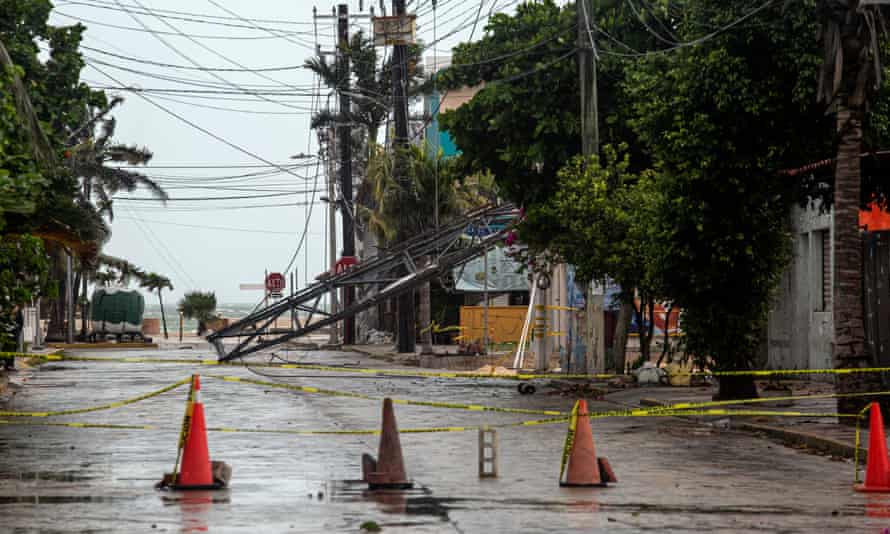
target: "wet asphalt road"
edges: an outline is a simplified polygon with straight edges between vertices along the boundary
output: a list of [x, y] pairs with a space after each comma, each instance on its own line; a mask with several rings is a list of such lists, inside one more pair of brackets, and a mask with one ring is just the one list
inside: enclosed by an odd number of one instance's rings
[[[566, 425], [500, 429], [500, 478], [480, 480], [477, 474], [477, 432], [401, 435], [407, 470], [418, 487], [406, 492], [368, 494], [359, 483], [361, 453], [376, 453], [376, 436], [313, 436], [210, 432], [211, 456], [234, 467], [231, 488], [218, 492], [157, 492], [152, 485], [172, 467], [187, 388], [183, 388], [137, 404], [107, 411], [51, 419], [97, 423], [156, 425], [162, 430], [110, 430], [0, 424], [0, 532], [358, 532], [361, 523], [374, 520], [387, 532], [876, 532], [890, 526], [890, 497], [852, 492], [852, 464], [795, 451], [747, 434], [710, 429], [670, 418], [596, 420], [593, 431], [599, 455], [608, 457], [620, 482], [606, 489], [561, 489], [556, 482]], [[379, 403], [279, 390], [206, 378], [201, 387], [208, 426], [320, 430], [377, 428]], [[197, 372], [267, 379], [244, 369], [196, 367], [164, 364], [119, 364], [66, 362], [43, 365], [25, 382], [26, 387], [0, 410], [41, 411], [91, 406], [146, 393]], [[514, 388], [470, 381], [403, 378], [319, 378], [327, 372], [265, 370], [277, 381], [398, 398], [468, 402], [499, 406], [570, 410], [572, 399], [547, 395], [519, 396]], [[506, 423], [532, 417], [407, 406], [395, 407], [400, 428]], [[287, 357], [304, 363], [386, 365], [350, 353], [290, 352]], [[191, 351], [129, 351], [127, 355], [196, 357]], [[608, 402], [593, 402], [592, 410], [616, 408]]]

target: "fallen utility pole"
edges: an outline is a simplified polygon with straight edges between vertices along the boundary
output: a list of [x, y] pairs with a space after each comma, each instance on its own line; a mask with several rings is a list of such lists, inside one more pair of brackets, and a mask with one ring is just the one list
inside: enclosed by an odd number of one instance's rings
[[[380, 256], [354, 265], [339, 273], [327, 272], [318, 277], [317, 282], [263, 309], [259, 310], [207, 337], [218, 353], [220, 361], [225, 361], [252, 353], [310, 333], [324, 327], [335, 324], [381, 302], [407, 293], [413, 294], [415, 288], [479, 256], [505, 237], [519, 212], [511, 205], [479, 209], [454, 222], [422, 233], [381, 252]], [[325, 294], [356, 285], [370, 285], [383, 286], [379, 292], [360, 298], [349, 306], [334, 313], [323, 310], [319, 303]], [[272, 328], [278, 317], [289, 314], [293, 310], [307, 314], [301, 322], [298, 316], [296, 328], [277, 331]], [[431, 257], [432, 261], [423, 267], [417, 268], [421, 258]], [[235, 346], [225, 346], [224, 339], [237, 338]], [[400, 269], [408, 274], [398, 277], [391, 274]]]

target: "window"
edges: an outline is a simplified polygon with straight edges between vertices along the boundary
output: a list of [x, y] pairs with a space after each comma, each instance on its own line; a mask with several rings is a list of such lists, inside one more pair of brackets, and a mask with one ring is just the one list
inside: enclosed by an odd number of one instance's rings
[[831, 278], [831, 246], [829, 230], [819, 230], [811, 233], [811, 282], [811, 298], [813, 311], [821, 312], [830, 310], [832, 293]]

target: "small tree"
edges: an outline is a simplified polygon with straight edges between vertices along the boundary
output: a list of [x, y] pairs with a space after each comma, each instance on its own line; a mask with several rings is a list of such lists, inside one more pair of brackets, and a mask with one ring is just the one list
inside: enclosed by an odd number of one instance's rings
[[[165, 339], [168, 339], [168, 334], [162, 296], [162, 291], [165, 289], [173, 290], [172, 284], [169, 278], [163, 276], [152, 272], [144, 275], [140, 285], [150, 291], [157, 291], [161, 313], [164, 336]], [[215, 302], [213, 307], [215, 308]]]
[[[636, 316], [639, 327], [641, 353], [644, 361], [648, 360], [653, 333], [653, 310], [659, 292], [656, 280], [658, 261], [653, 257], [652, 233], [656, 195], [652, 170], [636, 174], [631, 171], [630, 159], [625, 144], [616, 148], [608, 145], [602, 148], [603, 158], [593, 157], [586, 161], [581, 157], [576, 157], [559, 172], [556, 193], [545, 202], [528, 211], [528, 216], [520, 227], [520, 236], [528, 243], [533, 254], [551, 253], [576, 266], [578, 279], [583, 280], [602, 280], [610, 277], [622, 287], [620, 299]], [[613, 365], [620, 371], [625, 367], [623, 344], [618, 341], [614, 355]], [[647, 317], [650, 325], [644, 325]]]
[[178, 309], [186, 318], [198, 320], [198, 329], [197, 334], [202, 335], [207, 329], [206, 323], [214, 318], [214, 313], [217, 305], [215, 293], [211, 292], [192, 291], [185, 294], [178, 304]]

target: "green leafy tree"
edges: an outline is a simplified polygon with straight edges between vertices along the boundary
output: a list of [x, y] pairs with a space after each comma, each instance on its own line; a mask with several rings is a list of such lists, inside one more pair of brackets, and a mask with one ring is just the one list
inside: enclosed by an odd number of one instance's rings
[[[527, 207], [554, 194], [557, 171], [580, 150], [579, 97], [577, 67], [573, 59], [576, 37], [574, 8], [560, 8], [551, 0], [538, 3], [523, 3], [518, 6], [515, 15], [497, 14], [490, 18], [483, 38], [478, 41], [460, 44], [453, 49], [452, 67], [437, 73], [437, 85], [443, 89], [482, 86], [470, 101], [441, 115], [441, 125], [451, 136], [461, 152], [457, 162], [465, 175], [488, 171], [494, 175], [500, 190], [507, 198]], [[488, 58], [508, 56], [498, 61], [484, 61]]]
[[[437, 84], [442, 88], [480, 87], [470, 102], [440, 116], [442, 125], [451, 135], [461, 152], [457, 163], [464, 175], [491, 172], [500, 192], [508, 199], [522, 206], [529, 217], [534, 219], [536, 210], [547, 204], [556, 192], [559, 170], [581, 151], [580, 92], [576, 54], [579, 36], [576, 4], [558, 6], [552, 0], [518, 5], [515, 14], [499, 13], [489, 19], [483, 39], [455, 46], [451, 67], [437, 74]], [[600, 40], [597, 45], [601, 52], [598, 67], [599, 132], [601, 143], [629, 145], [631, 171], [637, 173], [652, 166], [647, 155], [642, 150], [628, 122], [630, 102], [622, 82], [625, 70], [634, 62], [625, 55], [639, 49], [652, 49], [665, 46], [648, 31], [625, 1], [604, 0], [591, 15], [602, 35], [620, 36], [620, 45], [614, 39]], [[615, 345], [618, 360], [623, 360], [627, 327], [632, 315], [631, 298], [624, 298], [621, 305], [620, 326]], [[525, 228], [521, 238], [525, 241], [543, 242], [562, 231], [562, 226], [537, 224]]]
[[[642, 359], [648, 362], [653, 334], [655, 301], [660, 297], [658, 258], [653, 255], [657, 248], [653, 242], [658, 192], [653, 171], [631, 172], [627, 146], [613, 147], [607, 144], [602, 150], [602, 157], [592, 157], [588, 162], [577, 156], [558, 173], [556, 192], [547, 201], [531, 211], [519, 227], [520, 236], [530, 236], [528, 243], [531, 254], [535, 256], [551, 254], [574, 265], [579, 278], [587, 280], [613, 279], [623, 289], [621, 297], [637, 317]], [[613, 354], [615, 369], [624, 369], [623, 348]], [[546, 231], [553, 232], [542, 239]], [[640, 297], [638, 305], [634, 296]], [[644, 327], [647, 317], [650, 323]]]
[[158, 295], [165, 340], [168, 336], [168, 335], [162, 295], [163, 289], [174, 290], [173, 286], [169, 278], [155, 273], [146, 273], [142, 279], [140, 285], [152, 292], [157, 292]]
[[18, 309], [42, 294], [47, 295], [49, 264], [40, 239], [32, 236], [0, 236], [0, 351], [15, 351], [17, 342], [15, 335], [16, 314]]
[[[813, 40], [802, 37], [815, 34], [814, 1], [768, 5], [753, 15], [747, 5], [709, 0], [687, 1], [674, 32], [679, 40], [689, 42], [699, 37], [705, 24], [721, 27], [747, 16], [746, 22], [697, 44], [641, 60], [628, 70], [626, 86], [633, 103], [632, 125], [659, 170], [655, 252], [660, 261], [662, 290], [682, 308], [687, 351], [720, 370], [748, 369], [754, 366], [772, 295], [789, 258], [788, 212], [794, 195], [792, 184], [777, 177], [777, 171], [820, 158], [831, 142], [830, 120], [815, 100], [820, 54]], [[732, 398], [757, 396], [751, 378], [721, 378], [719, 396]]]
[[198, 320], [198, 329], [197, 334], [202, 335], [207, 329], [207, 323], [215, 317], [215, 312], [217, 304], [215, 293], [211, 292], [192, 291], [185, 294], [178, 304], [178, 309], [186, 318]]
[[[125, 172], [98, 168], [102, 161], [144, 162], [151, 153], [111, 142], [114, 123], [104, 115], [120, 101], [116, 99], [109, 104], [103, 92], [93, 90], [80, 80], [80, 73], [85, 64], [78, 50], [85, 28], [81, 25], [58, 27], [47, 24], [52, 4], [45, 0], [0, 0], [0, 12], [5, 13], [0, 25], [0, 63], [7, 77], [0, 81], [3, 104], [7, 111], [14, 108], [21, 132], [27, 136], [21, 145], [5, 144], [0, 150], [0, 189], [5, 193], [25, 178], [34, 194], [8, 203], [16, 209], [6, 209], [5, 224], [0, 231], [20, 235], [28, 234], [40, 237], [51, 260], [51, 276], [66, 292], [64, 270], [65, 256], [72, 255], [79, 266], [77, 288], [83, 280], [84, 302], [88, 269], [111, 234], [103, 218], [110, 208], [110, 197], [115, 191], [133, 189], [133, 176], [124, 176]], [[51, 315], [49, 337], [61, 335], [65, 317], [64, 298], [50, 303]], [[159, 196], [164, 196], [151, 181], [137, 181], [138, 185], [146, 185]], [[48, 49], [48, 55], [42, 55], [37, 43]], [[2, 137], [9, 140], [20, 132]], [[3, 194], [3, 200], [15, 198]], [[79, 164], [82, 175], [74, 167]], [[28, 173], [20, 170], [30, 166]], [[5, 131], [9, 123], [0, 126]]]

